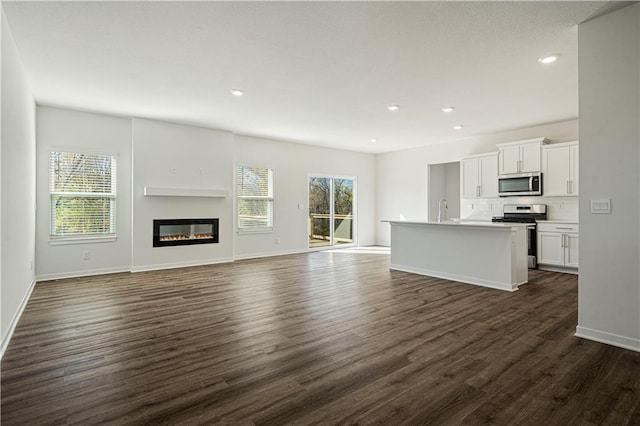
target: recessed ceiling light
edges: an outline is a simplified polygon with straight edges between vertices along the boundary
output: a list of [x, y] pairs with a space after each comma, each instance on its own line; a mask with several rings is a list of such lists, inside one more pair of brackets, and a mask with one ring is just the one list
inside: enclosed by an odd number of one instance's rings
[[441, 110], [446, 113], [448, 113], [454, 111], [455, 108], [450, 106], [448, 107], [443, 107]]
[[453, 129], [458, 130], [464, 129], [463, 128], [464, 126], [460, 124], [453, 126]]
[[559, 55], [560, 54], [551, 54], [539, 58], [538, 61], [543, 64], [549, 64], [554, 62], [558, 59]]
[[395, 111], [399, 109], [399, 106], [397, 105], [389, 105], [388, 104], [387, 109], [391, 111]]
[[230, 91], [233, 95], [238, 97], [243, 96], [244, 92], [244, 91], [238, 89], [234, 89]]
[[375, 139], [371, 139], [370, 142], [372, 143], [376, 143], [377, 141], [377, 139], [373, 138]]

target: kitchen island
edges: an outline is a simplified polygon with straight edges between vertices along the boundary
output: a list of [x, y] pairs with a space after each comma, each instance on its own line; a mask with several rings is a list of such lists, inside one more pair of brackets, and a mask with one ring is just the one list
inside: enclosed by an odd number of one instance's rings
[[454, 221], [436, 222], [400, 220], [386, 220], [391, 226], [391, 269], [435, 277], [509, 291], [516, 291], [518, 286], [528, 281], [527, 256], [527, 224], [513, 223], [494, 223], [487, 221]]

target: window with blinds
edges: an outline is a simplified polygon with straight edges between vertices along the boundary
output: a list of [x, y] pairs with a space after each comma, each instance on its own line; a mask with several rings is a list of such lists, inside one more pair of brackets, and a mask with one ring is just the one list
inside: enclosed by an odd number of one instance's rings
[[238, 165], [236, 169], [237, 222], [238, 232], [269, 231], [273, 229], [273, 169], [254, 167], [250, 167]]
[[116, 216], [116, 156], [68, 152], [50, 152], [50, 234], [52, 238], [104, 236], [115, 236], [116, 228], [115, 220]]

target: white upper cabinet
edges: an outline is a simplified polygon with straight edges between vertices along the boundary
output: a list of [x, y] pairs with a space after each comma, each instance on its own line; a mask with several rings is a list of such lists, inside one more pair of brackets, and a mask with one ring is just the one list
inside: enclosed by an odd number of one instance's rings
[[497, 185], [498, 175], [498, 162], [497, 153], [492, 153], [488, 154], [482, 154], [466, 158], [461, 161], [461, 198], [494, 198], [498, 197], [498, 189]]
[[520, 146], [518, 145], [511, 146], [501, 147], [499, 151], [499, 170], [500, 174], [512, 174], [519, 173], [520, 163]]
[[480, 168], [480, 186], [481, 188], [480, 193], [481, 197], [489, 198], [498, 197], [498, 160], [497, 153], [493, 153], [493, 154], [485, 156], [479, 158]]
[[572, 179], [570, 186], [571, 191], [571, 195], [579, 195], [579, 147], [576, 141], [570, 148], [571, 153], [570, 164], [570, 174]]
[[460, 180], [461, 184], [461, 198], [478, 198], [479, 182], [479, 162], [477, 158], [468, 158], [461, 160], [461, 176]]
[[537, 172], [541, 171], [541, 146], [549, 141], [545, 138], [541, 137], [527, 140], [498, 144], [499, 152], [499, 175], [522, 173]]
[[579, 172], [579, 165], [578, 160], [579, 154], [577, 141], [576, 142], [547, 145], [542, 148], [543, 195], [548, 196], [575, 196], [579, 195], [579, 184], [578, 180]]

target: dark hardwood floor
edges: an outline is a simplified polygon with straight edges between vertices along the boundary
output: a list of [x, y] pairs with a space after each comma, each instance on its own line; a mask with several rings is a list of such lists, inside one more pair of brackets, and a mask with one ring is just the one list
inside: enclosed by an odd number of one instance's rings
[[530, 283], [513, 293], [388, 270], [389, 255], [377, 254], [316, 252], [220, 265], [132, 274], [118, 274], [38, 283], [2, 361], [1, 410], [2, 425], [79, 424], [305, 424], [600, 425], [640, 425], [640, 354], [574, 337], [577, 315], [577, 278], [571, 275], [531, 270]]

